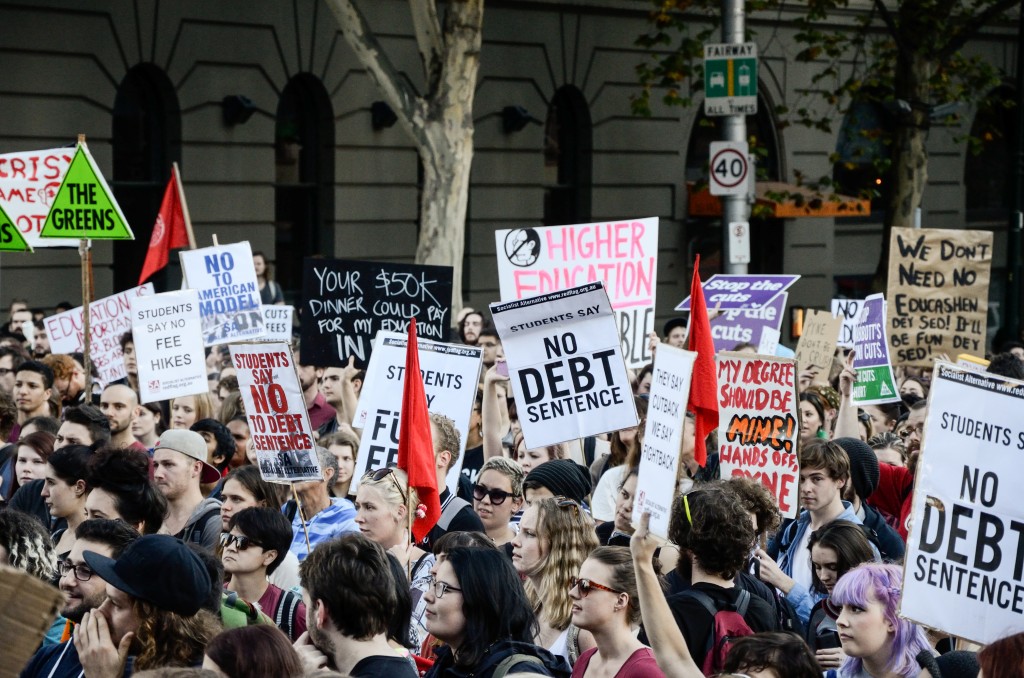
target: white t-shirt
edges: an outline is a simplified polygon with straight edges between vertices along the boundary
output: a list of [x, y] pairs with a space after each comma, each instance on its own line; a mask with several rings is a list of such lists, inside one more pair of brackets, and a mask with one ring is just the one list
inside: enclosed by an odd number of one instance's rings
[[799, 541], [792, 552], [792, 571], [791, 578], [798, 583], [803, 585], [806, 590], [811, 590], [813, 581], [812, 574], [812, 567], [810, 559], [809, 541], [812, 531], [808, 525]]
[[626, 464], [621, 464], [605, 471], [601, 477], [596, 488], [592, 493], [591, 514], [595, 520], [604, 521], [611, 521], [615, 519], [617, 493], [626, 469]]

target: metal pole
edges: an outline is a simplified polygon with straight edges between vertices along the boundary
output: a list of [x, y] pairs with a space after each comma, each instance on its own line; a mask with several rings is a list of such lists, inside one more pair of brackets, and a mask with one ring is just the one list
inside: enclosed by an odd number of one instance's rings
[[1024, 0], [1021, 3], [1018, 35], [1016, 73], [1017, 85], [1016, 132], [1009, 176], [1011, 183], [1012, 202], [1009, 217], [1007, 241], [1007, 266], [1006, 307], [1004, 328], [1005, 340], [1020, 340], [1020, 313], [1022, 273], [1022, 227], [1024, 220], [1024, 161]]
[[[723, 265], [727, 274], [744, 274], [748, 273], [746, 264], [731, 264], [729, 254], [729, 223], [749, 221], [750, 208], [747, 195], [722, 195], [723, 213]], [[745, 36], [744, 0], [722, 0], [722, 41], [727, 44], [743, 44]], [[723, 116], [723, 141], [746, 141], [747, 135], [745, 114]]]

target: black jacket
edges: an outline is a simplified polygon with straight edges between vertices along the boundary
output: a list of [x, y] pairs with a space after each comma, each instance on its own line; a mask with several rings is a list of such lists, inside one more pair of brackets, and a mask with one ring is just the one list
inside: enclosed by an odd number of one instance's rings
[[897, 531], [892, 528], [878, 510], [863, 502], [861, 503], [864, 510], [863, 526], [873, 531], [877, 540], [876, 545], [884, 562], [901, 562], [905, 554], [905, 544]]
[[445, 645], [437, 651], [435, 663], [426, 674], [426, 678], [490, 678], [505, 658], [518, 654], [536, 657], [535, 661], [517, 662], [510, 667], [508, 673], [521, 673], [526, 672], [562, 678], [568, 678], [571, 672], [569, 665], [562, 657], [554, 655], [545, 649], [532, 644], [508, 640], [501, 640], [493, 643], [478, 666], [470, 668], [455, 667], [451, 649]]

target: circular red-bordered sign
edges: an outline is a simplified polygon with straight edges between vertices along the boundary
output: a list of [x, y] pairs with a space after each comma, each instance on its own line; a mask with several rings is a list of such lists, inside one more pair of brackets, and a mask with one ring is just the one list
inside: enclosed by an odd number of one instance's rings
[[712, 182], [726, 189], [736, 188], [746, 181], [748, 170], [748, 164], [746, 156], [740, 151], [734, 148], [727, 148], [719, 150], [712, 158], [709, 167]]

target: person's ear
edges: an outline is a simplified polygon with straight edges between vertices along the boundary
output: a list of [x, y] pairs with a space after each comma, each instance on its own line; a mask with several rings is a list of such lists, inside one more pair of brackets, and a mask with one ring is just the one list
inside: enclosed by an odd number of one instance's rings
[[278, 556], [278, 551], [275, 549], [272, 549], [264, 551], [263, 566], [266, 567], [270, 565]]
[[318, 628], [324, 628], [328, 620], [328, 615], [323, 599], [317, 599], [314, 604], [315, 608], [315, 620]]
[[524, 499], [521, 495], [520, 497], [516, 497], [512, 498], [512, 502], [513, 512], [514, 513], [518, 512], [522, 507], [524, 503]]
[[75, 482], [74, 486], [75, 490], [75, 495], [79, 497], [83, 496], [86, 492], [87, 487], [85, 480], [80, 479]]
[[438, 453], [436, 458], [437, 468], [449, 468], [451, 463], [452, 454], [449, 450], [443, 450]]

